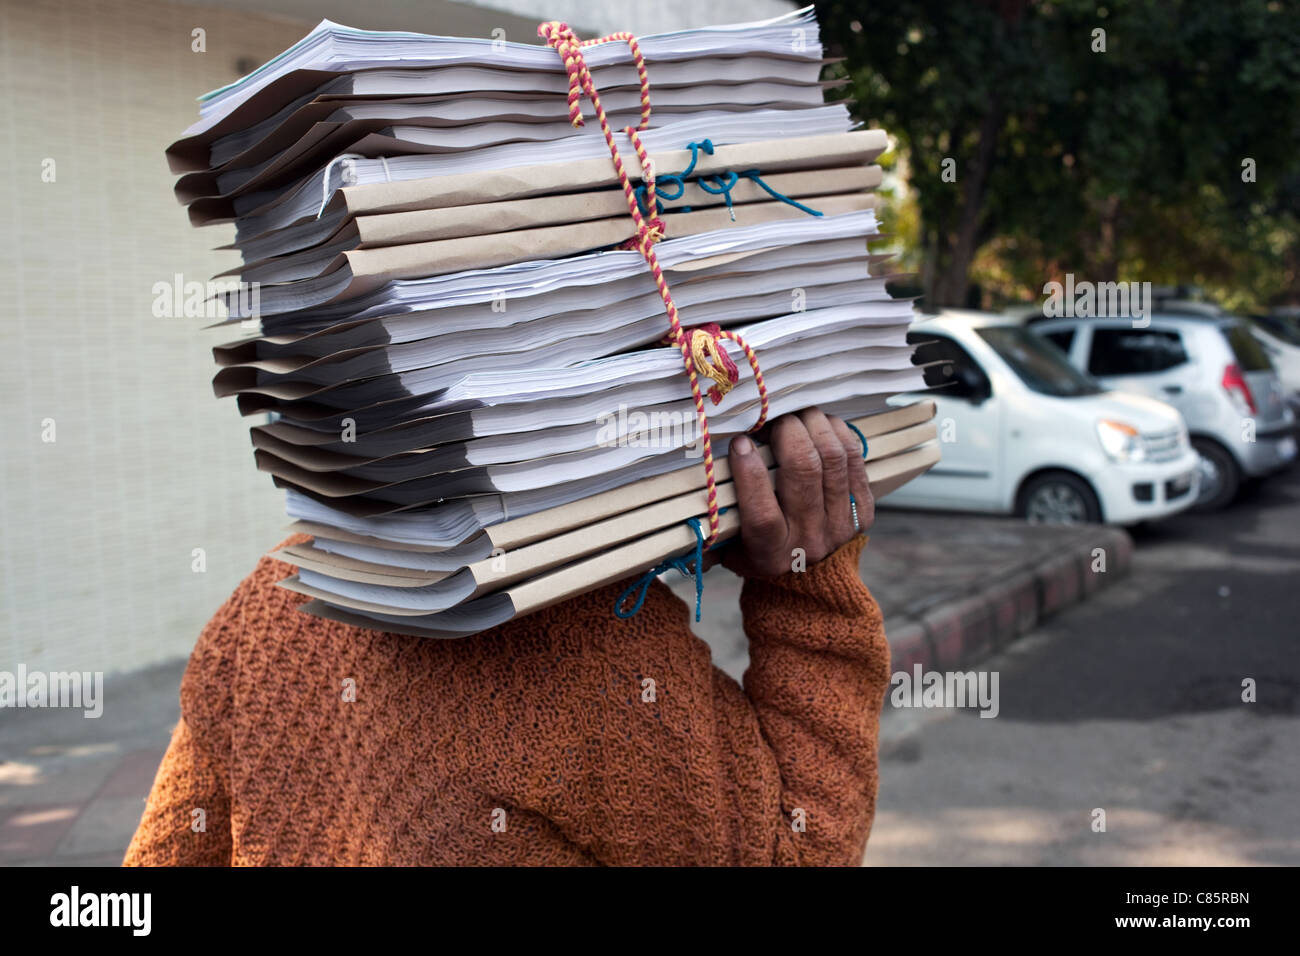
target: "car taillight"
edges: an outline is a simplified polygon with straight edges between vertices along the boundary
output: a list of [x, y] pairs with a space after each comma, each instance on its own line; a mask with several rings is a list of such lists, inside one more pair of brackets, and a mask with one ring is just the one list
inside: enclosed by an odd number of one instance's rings
[[1239, 366], [1235, 363], [1229, 363], [1224, 370], [1221, 383], [1224, 389], [1242, 399], [1252, 415], [1256, 414], [1257, 407], [1250, 388], [1243, 375]]

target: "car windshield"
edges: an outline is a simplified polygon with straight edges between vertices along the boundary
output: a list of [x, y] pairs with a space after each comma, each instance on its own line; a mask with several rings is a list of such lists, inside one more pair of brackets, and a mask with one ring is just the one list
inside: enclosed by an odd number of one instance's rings
[[1072, 366], [1057, 347], [1026, 328], [1018, 326], [992, 326], [976, 330], [981, 336], [1032, 391], [1057, 397], [1078, 397], [1097, 394], [1104, 390], [1094, 379]]

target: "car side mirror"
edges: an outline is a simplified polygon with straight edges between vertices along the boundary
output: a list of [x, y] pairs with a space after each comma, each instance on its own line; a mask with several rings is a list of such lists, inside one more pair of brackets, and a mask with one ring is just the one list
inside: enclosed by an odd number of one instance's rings
[[991, 396], [991, 391], [988, 381], [975, 369], [968, 365], [957, 366], [956, 377], [961, 387], [963, 396], [974, 405], [980, 405]]

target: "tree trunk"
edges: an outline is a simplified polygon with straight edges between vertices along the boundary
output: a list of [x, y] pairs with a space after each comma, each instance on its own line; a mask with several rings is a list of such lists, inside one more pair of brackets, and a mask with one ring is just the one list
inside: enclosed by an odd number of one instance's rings
[[1099, 238], [1096, 260], [1093, 264], [1095, 275], [1088, 277], [1103, 282], [1114, 282], [1118, 280], [1119, 251], [1119, 241], [1118, 236], [1120, 212], [1119, 196], [1109, 195], [1098, 204]]
[[969, 270], [980, 245], [981, 227], [984, 223], [983, 200], [1004, 115], [999, 99], [995, 98], [981, 121], [975, 158], [964, 176], [959, 175], [962, 191], [957, 228], [953, 235], [943, 237], [938, 244], [936, 275], [927, 299], [932, 307], [963, 307], [966, 303]]

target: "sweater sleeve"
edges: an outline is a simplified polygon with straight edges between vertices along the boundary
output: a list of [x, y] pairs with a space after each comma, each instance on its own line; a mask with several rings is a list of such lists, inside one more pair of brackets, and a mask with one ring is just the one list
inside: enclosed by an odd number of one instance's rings
[[[877, 788], [877, 751], [879, 718], [889, 680], [890, 655], [879, 608], [860, 578], [858, 563], [866, 538], [860, 535], [814, 566], [770, 580], [747, 579], [742, 589], [741, 606], [750, 646], [750, 665], [744, 676], [745, 695], [772, 759], [764, 785], [766, 818], [756, 823], [769, 829], [774, 864], [859, 865], [873, 819]], [[719, 704], [735, 707], [735, 702], [723, 699]]]
[[[878, 719], [889, 680], [889, 654], [879, 608], [861, 580], [857, 564], [866, 538], [859, 536], [808, 569], [772, 579], [746, 579], [739, 602], [751, 653], [743, 687], [713, 664], [709, 647], [687, 627], [686, 606], [658, 581], [630, 627], [609, 624], [608, 603], [563, 605], [565, 627], [592, 634], [591, 644], [604, 652], [583, 654], [584, 678], [575, 694], [579, 727], [563, 753], [541, 758], [563, 770], [530, 805], [592, 859], [613, 865], [859, 865], [872, 821], [876, 795]], [[637, 685], [645, 676], [655, 680], [654, 704], [609, 689]], [[595, 756], [584, 774], [568, 770], [575, 748]], [[552, 691], [550, 682], [534, 681], [539, 706]]]
[[231, 860], [230, 802], [220, 766], [196, 741], [183, 717], [175, 728], [149, 796], [144, 814], [125, 856], [123, 866], [228, 866]]

